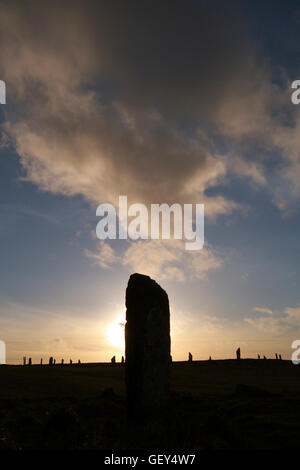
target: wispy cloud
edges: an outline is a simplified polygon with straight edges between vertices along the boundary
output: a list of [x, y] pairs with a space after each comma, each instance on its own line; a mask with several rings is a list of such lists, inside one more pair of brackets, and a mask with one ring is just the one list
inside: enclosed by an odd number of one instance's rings
[[129, 272], [139, 272], [147, 274], [157, 279], [166, 280], [182, 281], [195, 278], [200, 279], [204, 279], [209, 271], [220, 269], [223, 265], [223, 261], [210, 246], [206, 246], [201, 250], [192, 252], [186, 251], [184, 241], [178, 240], [157, 240], [141, 241], [131, 242], [121, 255], [116, 255], [115, 250], [109, 245], [103, 241], [100, 241], [96, 253], [89, 250], [85, 251], [86, 256], [102, 268], [110, 268], [114, 265], [122, 266], [128, 269]]
[[264, 313], [269, 315], [273, 315], [273, 311], [271, 309], [263, 307], [254, 307], [253, 310], [257, 312]]
[[261, 315], [254, 317], [253, 316], [244, 318], [244, 321], [255, 328], [270, 335], [274, 334], [278, 335], [279, 334], [290, 333], [294, 332], [300, 328], [300, 307], [287, 307], [281, 312], [276, 312], [268, 308], [255, 307], [253, 310]]
[[86, 256], [92, 260], [96, 264], [105, 269], [112, 267], [112, 265], [120, 261], [120, 259], [115, 253], [115, 252], [111, 246], [103, 241], [100, 241], [98, 247], [98, 251], [94, 252], [86, 249], [84, 252]]

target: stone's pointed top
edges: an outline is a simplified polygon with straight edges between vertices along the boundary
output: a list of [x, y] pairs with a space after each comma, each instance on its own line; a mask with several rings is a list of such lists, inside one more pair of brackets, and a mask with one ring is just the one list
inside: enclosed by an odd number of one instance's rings
[[151, 280], [150, 276], [143, 274], [138, 273], [134, 273], [130, 275], [129, 282], [131, 281], [146, 280], [144, 281], [148, 280]]
[[155, 286], [160, 289], [163, 290], [156, 281], [151, 278], [150, 276], [138, 273], [131, 274], [128, 282], [128, 286], [134, 283], [135, 285], [135, 287], [144, 286], [150, 286], [150, 285], [154, 287]]
[[129, 283], [131, 280], [138, 281], [150, 281], [155, 282], [149, 275], [138, 273], [132, 273], [129, 278]]
[[135, 273], [130, 276], [127, 287], [126, 292], [126, 307], [128, 308], [133, 299], [135, 306], [141, 302], [143, 303], [143, 307], [147, 306], [150, 307], [158, 302], [168, 302], [168, 296], [164, 289], [160, 286], [157, 282], [147, 275]]

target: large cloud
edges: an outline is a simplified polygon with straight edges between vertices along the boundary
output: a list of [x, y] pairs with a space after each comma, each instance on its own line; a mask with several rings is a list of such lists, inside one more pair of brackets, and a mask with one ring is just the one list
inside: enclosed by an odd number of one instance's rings
[[[65, 194], [81, 194], [93, 201], [116, 201], [118, 194], [127, 194], [132, 201], [151, 202], [206, 202], [206, 216], [228, 213], [241, 207], [237, 202], [227, 200], [221, 195], [209, 198], [204, 194], [207, 188], [223, 181], [231, 165], [227, 156], [220, 156], [206, 127], [212, 125], [226, 136], [235, 135], [241, 125], [248, 128], [256, 109], [264, 117], [265, 96], [267, 71], [259, 67], [241, 15], [227, 7], [220, 12], [213, 6], [191, 1], [183, 7], [182, 2], [77, 2], [52, 2], [26, 1], [1, 4], [0, 28], [2, 49], [1, 58], [1, 72], [6, 81], [11, 105], [8, 109], [6, 130], [16, 147], [28, 178], [44, 189]], [[235, 166], [235, 172], [263, 182], [260, 165], [248, 169], [241, 164]], [[252, 103], [250, 119], [247, 107], [249, 95]]]
[[[282, 74], [282, 86], [273, 80], [270, 63], [259, 56], [241, 12], [224, 4], [219, 9], [214, 2], [150, 1], [102, 1], [43, 2], [31, 1], [1, 2], [0, 31], [1, 48], [0, 73], [7, 84], [8, 102], [6, 109], [5, 141], [10, 140], [17, 150], [27, 179], [45, 190], [66, 195], [80, 194], [94, 203], [107, 202], [117, 203], [119, 194], [128, 195], [128, 202], [161, 203], [205, 203], [206, 218], [242, 209], [238, 201], [230, 200], [219, 192], [208, 196], [207, 189], [227, 183], [232, 173], [268, 188], [275, 203], [284, 211], [292, 198], [298, 198], [300, 191], [299, 123], [300, 115], [298, 108], [290, 104], [288, 78]], [[132, 244], [120, 262], [131, 268], [156, 271], [165, 278], [183, 280], [188, 274], [200, 278], [206, 271], [219, 267], [219, 260], [209, 251], [204, 252], [198, 265], [194, 255], [184, 254], [178, 246], [160, 244], [159, 263], [153, 264], [158, 246], [156, 242]], [[100, 253], [86, 253], [105, 268], [118, 259], [108, 246], [102, 244]], [[280, 153], [274, 162], [270, 165], [274, 153]], [[135, 266], [140, 258], [142, 265]]]

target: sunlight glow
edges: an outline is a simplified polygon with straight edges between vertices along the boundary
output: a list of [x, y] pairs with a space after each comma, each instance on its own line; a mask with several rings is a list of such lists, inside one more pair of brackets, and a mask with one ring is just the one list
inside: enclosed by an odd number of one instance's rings
[[108, 324], [107, 331], [107, 335], [108, 341], [111, 345], [119, 348], [120, 349], [124, 349], [125, 347], [124, 329], [125, 321], [125, 315], [123, 314], [116, 318], [115, 320]]

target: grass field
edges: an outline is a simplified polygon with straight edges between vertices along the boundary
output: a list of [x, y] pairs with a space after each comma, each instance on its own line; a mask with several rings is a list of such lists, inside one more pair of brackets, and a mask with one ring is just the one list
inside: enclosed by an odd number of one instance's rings
[[293, 449], [299, 447], [300, 411], [300, 368], [286, 361], [244, 359], [240, 361], [234, 360], [172, 363], [172, 391], [169, 405], [162, 415], [153, 416], [142, 425], [129, 426], [126, 422], [124, 368], [121, 364], [84, 364], [46, 366], [0, 366], [0, 449], [147, 449], [151, 448], [162, 449]]

